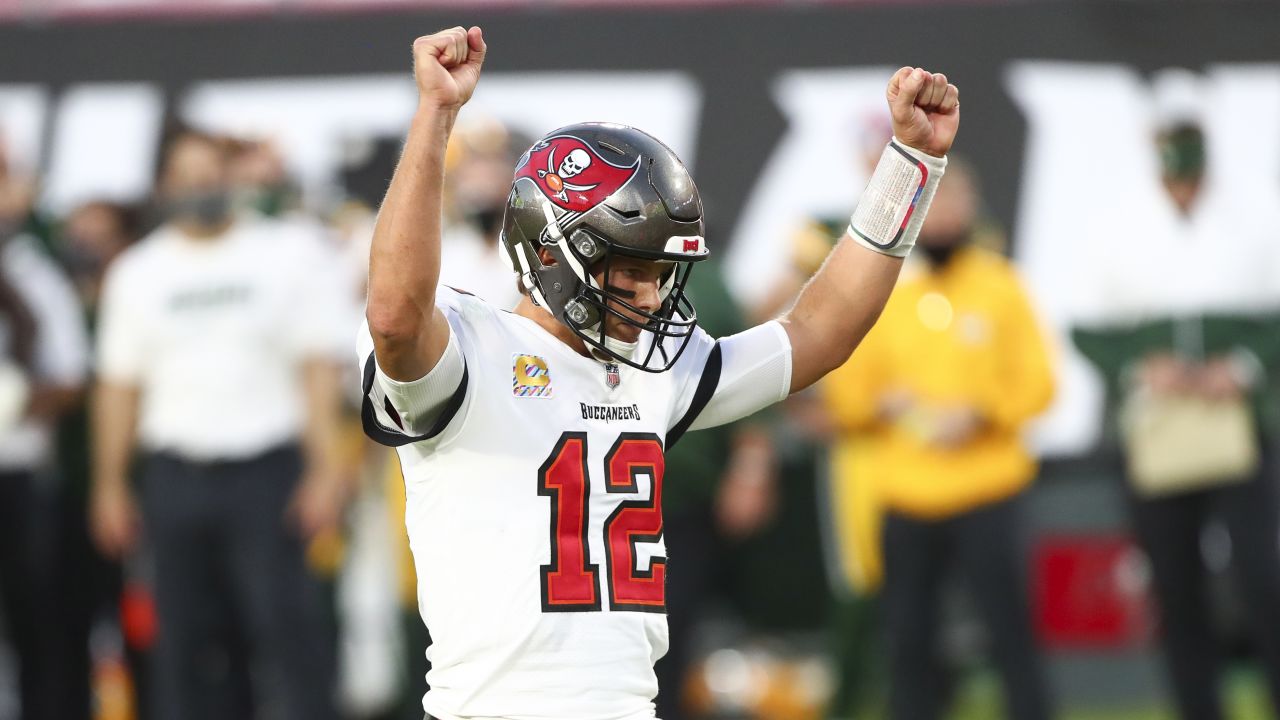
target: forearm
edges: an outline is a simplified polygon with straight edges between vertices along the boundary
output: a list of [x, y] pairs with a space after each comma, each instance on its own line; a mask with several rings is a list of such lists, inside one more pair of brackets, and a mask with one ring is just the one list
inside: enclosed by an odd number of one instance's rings
[[307, 412], [302, 441], [307, 472], [329, 477], [336, 475], [341, 407], [340, 382], [340, 371], [336, 364], [326, 359], [312, 359], [303, 364], [304, 390]]
[[877, 320], [897, 280], [903, 261], [914, 245], [947, 164], [946, 158], [914, 146], [908, 146], [896, 137], [886, 147], [851, 217], [849, 229], [798, 298], [796, 305], [785, 319], [794, 352], [792, 393], [801, 390], [845, 362]]
[[729, 462], [729, 472], [741, 471], [745, 468], [772, 468], [776, 459], [775, 449], [772, 437], [765, 426], [753, 424], [746, 424], [733, 436]]
[[95, 387], [91, 409], [93, 448], [93, 482], [96, 491], [119, 490], [127, 486], [129, 469], [135, 442], [139, 390], [133, 386], [101, 382]]
[[27, 405], [27, 416], [42, 421], [55, 422], [76, 407], [83, 397], [83, 388], [79, 386], [68, 386], [44, 384], [37, 384], [32, 388], [30, 398]]
[[794, 349], [791, 393], [807, 387], [845, 362], [877, 320], [895, 284], [902, 266], [902, 259], [873, 251], [857, 243], [845, 234], [820, 269], [803, 289], [795, 305], [781, 320]]
[[892, 77], [886, 90], [895, 139], [887, 146], [851, 219], [850, 229], [800, 295], [795, 306], [782, 320], [790, 339], [792, 351], [791, 392], [803, 389], [843, 363], [877, 320], [898, 277], [902, 262], [914, 243], [946, 164], [945, 155], [952, 145], [959, 122], [959, 91], [940, 73], [929, 73], [920, 68], [902, 67]]
[[406, 139], [404, 150], [377, 218], [371, 247], [368, 303], [366, 312], [380, 364], [387, 373], [397, 379], [411, 380], [426, 374], [443, 350], [443, 343], [429, 342], [436, 316], [434, 301], [439, 276], [445, 149], [456, 113], [423, 105], [415, 115]]

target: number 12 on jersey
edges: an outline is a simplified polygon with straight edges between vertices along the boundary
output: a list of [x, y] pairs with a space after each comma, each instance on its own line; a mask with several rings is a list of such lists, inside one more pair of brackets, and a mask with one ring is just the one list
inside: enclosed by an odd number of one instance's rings
[[[607, 493], [637, 493], [639, 476], [646, 475], [652, 480], [649, 500], [623, 500], [603, 523], [606, 568], [604, 574], [612, 611], [665, 612], [665, 558], [651, 557], [648, 570], [639, 570], [637, 544], [657, 542], [662, 534], [661, 490], [665, 466], [662, 441], [653, 433], [622, 433], [604, 458], [603, 474]], [[602, 611], [599, 564], [590, 562], [588, 537], [591, 479], [588, 463], [587, 433], [565, 431], [538, 472], [538, 494], [551, 498], [550, 542], [551, 562], [541, 567], [541, 596], [543, 612]]]

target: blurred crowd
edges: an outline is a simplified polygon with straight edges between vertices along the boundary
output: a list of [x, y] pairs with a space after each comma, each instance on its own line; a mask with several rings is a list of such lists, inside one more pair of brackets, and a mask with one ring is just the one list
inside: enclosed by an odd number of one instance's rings
[[[0, 593], [11, 683], [0, 672], [0, 718], [31, 720], [419, 718], [429, 638], [416, 613], [416, 589], [402, 523], [403, 491], [394, 455], [362, 438], [354, 338], [362, 315], [368, 244], [376, 209], [400, 146], [397, 138], [364, 141], [347, 154], [340, 197], [318, 208], [291, 181], [286, 160], [270, 140], [217, 136], [176, 124], [167, 132], [152, 195], [138, 206], [91, 198], [54, 218], [38, 206], [38, 179], [12, 171], [0, 147]], [[818, 387], [755, 419], [689, 436], [671, 455], [664, 507], [672, 646], [659, 668], [661, 718], [941, 718], [957, 698], [960, 668], [947, 646], [952, 586], [968, 597], [982, 655], [999, 676], [1006, 716], [1023, 720], [1057, 717], [1071, 699], [1055, 696], [1035, 602], [1037, 576], [1027, 504], [1038, 470], [1024, 431], [1053, 398], [1057, 355], [982, 200], [981, 179], [964, 158], [953, 158], [913, 256], [881, 320], [851, 361]], [[1113, 451], [1133, 537], [1145, 554], [1172, 704], [1183, 719], [1224, 718], [1218, 636], [1206, 578], [1206, 527], [1225, 528], [1251, 644], [1275, 707], [1280, 707], [1280, 551], [1274, 444], [1278, 417], [1272, 381], [1280, 365], [1280, 285], [1276, 223], [1233, 206], [1232, 190], [1205, 181], [1205, 134], [1186, 118], [1152, 138], [1169, 202], [1145, 242], [1114, 250], [1098, 288], [1111, 312], [1073, 330], [1073, 341], [1107, 381], [1107, 451]], [[529, 141], [494, 121], [475, 118], [456, 131], [448, 152], [442, 281], [510, 309], [520, 292], [497, 237], [514, 163]], [[815, 218], [792, 237], [791, 270], [760, 306], [738, 307], [713, 263], [694, 272], [689, 291], [705, 329], [720, 337], [781, 312], [845, 228], [843, 218]], [[847, 161], [874, 166], [887, 134]]]

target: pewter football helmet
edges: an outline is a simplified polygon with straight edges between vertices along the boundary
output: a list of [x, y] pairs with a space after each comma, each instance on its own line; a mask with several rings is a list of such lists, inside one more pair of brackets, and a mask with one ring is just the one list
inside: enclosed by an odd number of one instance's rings
[[[700, 196], [686, 168], [666, 145], [636, 128], [606, 123], [582, 123], [555, 130], [533, 145], [519, 160], [506, 206], [501, 238], [525, 291], [586, 343], [597, 360], [620, 362], [652, 373], [670, 369], [687, 345], [696, 325], [696, 314], [684, 291], [693, 264], [707, 257]], [[621, 256], [672, 263], [660, 287], [661, 307], [653, 313], [641, 310], [593, 280], [593, 270], [601, 270], [608, 279], [610, 259]], [[604, 319], [608, 314], [650, 333], [652, 342], [628, 343], [606, 336]], [[554, 262], [544, 265], [537, 252], [545, 247]]]

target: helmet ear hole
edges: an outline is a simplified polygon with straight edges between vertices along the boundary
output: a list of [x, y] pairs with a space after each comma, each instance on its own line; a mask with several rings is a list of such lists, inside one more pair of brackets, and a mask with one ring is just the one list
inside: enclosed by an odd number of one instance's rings
[[539, 260], [544, 267], [553, 267], [558, 265], [558, 262], [548, 248], [544, 247], [537, 247], [537, 255]]

